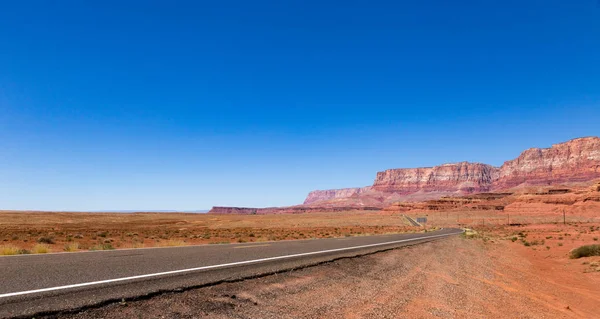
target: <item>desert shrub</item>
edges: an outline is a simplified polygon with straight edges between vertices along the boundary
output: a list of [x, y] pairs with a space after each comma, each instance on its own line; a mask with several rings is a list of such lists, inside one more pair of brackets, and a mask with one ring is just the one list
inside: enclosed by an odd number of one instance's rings
[[18, 254], [31, 254], [31, 251], [30, 251], [26, 249], [19, 249], [18, 252]]
[[32, 248], [32, 252], [36, 254], [42, 254], [50, 252], [50, 248], [48, 244], [37, 244]]
[[598, 237], [593, 237], [594, 242], [595, 241], [598, 241]]
[[102, 231], [104, 232], [99, 232], [98, 231], [97, 236], [102, 237], [104, 238], [108, 236], [108, 232], [106, 231]]
[[0, 255], [15, 255], [19, 253], [19, 249], [15, 246], [11, 245], [4, 245], [0, 246]]
[[64, 251], [69, 252], [71, 252], [79, 250], [79, 244], [75, 242], [73, 242], [64, 245]]
[[560, 246], [563, 246], [563, 243], [560, 242], [556, 245]]
[[38, 243], [43, 244], [54, 244], [55, 242], [53, 237], [49, 236], [44, 236], [37, 239]]
[[574, 259], [585, 257], [596, 256], [600, 256], [600, 245], [586, 245], [574, 249], [570, 251], [569, 258]]
[[468, 239], [477, 237], [478, 233], [474, 230], [470, 229], [465, 229], [463, 233], [462, 234], [463, 237]]
[[132, 244], [132, 248], [144, 248], [145, 246], [143, 242], [139, 241], [133, 241]]

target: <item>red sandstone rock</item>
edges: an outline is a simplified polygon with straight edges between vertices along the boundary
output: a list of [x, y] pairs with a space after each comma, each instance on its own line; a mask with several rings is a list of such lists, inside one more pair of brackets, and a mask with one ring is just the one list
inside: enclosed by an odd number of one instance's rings
[[600, 177], [600, 137], [588, 137], [575, 139], [564, 143], [557, 144], [545, 149], [533, 148], [525, 151], [516, 159], [504, 163], [499, 171], [499, 175], [493, 184], [493, 189], [501, 189], [514, 187], [525, 183], [529, 185], [549, 185], [561, 183], [589, 181]]
[[427, 168], [399, 169], [392, 169], [377, 173], [373, 188], [378, 191], [399, 193], [400, 194], [408, 194], [420, 191], [431, 192], [458, 192], [469, 193], [489, 191], [492, 182], [497, 173], [498, 169], [490, 165], [477, 163], [461, 162], [462, 163], [448, 164]]
[[[303, 205], [286, 207], [256, 209], [252, 208], [214, 207], [212, 213], [270, 214], [275, 213], [295, 213], [325, 211], [337, 211], [357, 209], [372, 209], [383, 208], [395, 202], [424, 202], [420, 205], [406, 204], [391, 209], [446, 209], [464, 206], [463, 200], [450, 199], [436, 200], [446, 196], [454, 197], [469, 194], [503, 190], [523, 186], [544, 186], [578, 182], [587, 182], [600, 177], [600, 137], [587, 137], [575, 139], [543, 149], [535, 148], [524, 151], [518, 158], [506, 162], [499, 168], [487, 164], [463, 162], [426, 168], [392, 169], [377, 173], [373, 186], [368, 187], [313, 191], [308, 195]], [[489, 209], [500, 210], [507, 204], [498, 199], [483, 199], [478, 198], [466, 199], [472, 209]], [[558, 196], [544, 201], [540, 200], [541, 204], [557, 205]], [[562, 189], [546, 190], [547, 194], [533, 194], [536, 195], [558, 195]], [[516, 207], [520, 203], [533, 204], [522, 200], [514, 200], [512, 205]], [[578, 200], [582, 202], [594, 202], [595, 195], [586, 200]], [[563, 204], [571, 203], [573, 199], [566, 200], [560, 199]], [[600, 183], [592, 188], [600, 192]]]
[[554, 145], [550, 148], [543, 149], [535, 148], [527, 150], [516, 159], [505, 162], [500, 169], [486, 164], [465, 162], [425, 168], [392, 169], [377, 173], [373, 186], [357, 189], [349, 189], [311, 192], [304, 203], [309, 204], [327, 202], [342, 205], [349, 205], [363, 197], [377, 198], [381, 205], [388, 204], [393, 201], [408, 200], [415, 198], [437, 198], [453, 194], [457, 195], [501, 190], [523, 185], [552, 185], [564, 183], [589, 181], [600, 177], [600, 137], [585, 137]]

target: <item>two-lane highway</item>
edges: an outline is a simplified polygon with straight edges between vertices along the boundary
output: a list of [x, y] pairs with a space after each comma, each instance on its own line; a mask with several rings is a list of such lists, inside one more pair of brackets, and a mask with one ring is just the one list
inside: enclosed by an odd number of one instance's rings
[[23, 255], [0, 257], [0, 317], [29, 316], [37, 313], [77, 308], [104, 302], [147, 295], [159, 292], [200, 286], [228, 280], [234, 280], [272, 273], [315, 264], [343, 257], [353, 256], [443, 238], [461, 233], [461, 229], [444, 229], [435, 232], [291, 241], [159, 248], [36, 255]]

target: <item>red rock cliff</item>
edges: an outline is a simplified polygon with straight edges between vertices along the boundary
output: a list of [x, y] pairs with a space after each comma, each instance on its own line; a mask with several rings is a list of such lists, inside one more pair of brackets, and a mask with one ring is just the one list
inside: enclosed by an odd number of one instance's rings
[[460, 162], [462, 163], [448, 164], [426, 168], [398, 169], [390, 169], [382, 172], [378, 172], [373, 187], [376, 191], [391, 192], [402, 194], [408, 194], [420, 191], [429, 192], [453, 192], [460, 191], [466, 193], [489, 191], [493, 180], [498, 174], [498, 169], [490, 165], [478, 163]]
[[[382, 172], [378, 172], [373, 186], [368, 188], [321, 191], [311, 192], [307, 198], [305, 204], [334, 199], [351, 198], [369, 196], [379, 196], [381, 202], [396, 201], [406, 199], [408, 195], [416, 193], [441, 197], [445, 193], [461, 193], [465, 194], [500, 190], [514, 187], [522, 184], [533, 185], [550, 185], [571, 182], [578, 182], [589, 181], [600, 177], [600, 137], [585, 137], [554, 145], [549, 148], [535, 148], [524, 151], [518, 158], [505, 162], [500, 169], [486, 164], [464, 162], [425, 168], [391, 169]], [[342, 201], [337, 201], [341, 205], [346, 204]]]
[[514, 187], [524, 183], [532, 185], [549, 185], [558, 183], [588, 181], [600, 177], [600, 138], [596, 137], [577, 138], [564, 143], [554, 145], [550, 148], [534, 148], [524, 151], [518, 158], [505, 162], [501, 167], [498, 178], [493, 182], [493, 188], [498, 189]]

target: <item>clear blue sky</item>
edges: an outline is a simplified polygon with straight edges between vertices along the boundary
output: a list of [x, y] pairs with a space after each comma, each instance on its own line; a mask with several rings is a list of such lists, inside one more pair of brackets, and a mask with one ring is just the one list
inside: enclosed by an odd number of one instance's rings
[[600, 135], [600, 6], [597, 0], [349, 1], [94, 1], [23, 1], [3, 1], [0, 5], [0, 209], [87, 210], [118, 209], [202, 209], [217, 205], [246, 206], [274, 206], [301, 203], [309, 190], [371, 185], [377, 171], [389, 168], [425, 166], [465, 160], [499, 165], [530, 147], [544, 147], [579, 136]]

